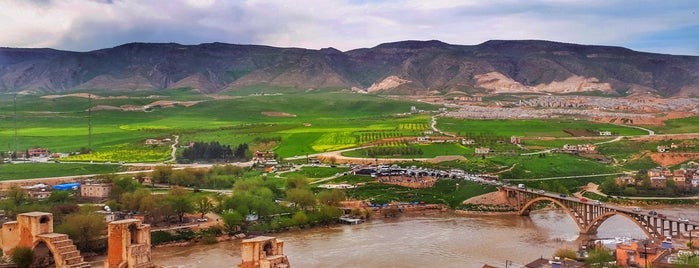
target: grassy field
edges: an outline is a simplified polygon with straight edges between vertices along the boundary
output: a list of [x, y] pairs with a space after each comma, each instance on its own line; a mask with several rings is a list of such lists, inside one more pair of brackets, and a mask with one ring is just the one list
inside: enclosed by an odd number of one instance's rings
[[656, 127], [649, 127], [653, 130], [658, 134], [683, 133], [695, 133], [699, 132], [699, 116], [692, 117], [684, 118], [677, 119], [667, 120], [664, 126]]
[[456, 134], [460, 136], [481, 135], [490, 135], [506, 137], [514, 136], [531, 137], [570, 137], [571, 135], [565, 132], [566, 129], [575, 130], [610, 131], [619, 135], [631, 136], [632, 135], [643, 135], [648, 133], [641, 130], [616, 125], [595, 123], [582, 120], [563, 119], [543, 120], [468, 120], [449, 118], [440, 118], [438, 121], [438, 127], [443, 131]]
[[280, 175], [281, 177], [290, 178], [298, 178], [296, 177], [316, 179], [321, 178], [326, 178], [334, 175], [338, 173], [348, 172], [349, 168], [341, 167], [303, 167], [300, 171], [288, 172]]
[[62, 163], [58, 164], [54, 163], [28, 163], [24, 164], [10, 164], [0, 165], [0, 180], [12, 180], [49, 177], [68, 176], [75, 176], [93, 174], [107, 174], [122, 171], [125, 169], [118, 165], [90, 164], [84, 164]]
[[356, 199], [365, 200], [370, 200], [374, 204], [382, 204], [389, 203], [393, 201], [400, 202], [423, 202], [433, 204], [444, 204], [454, 208], [460, 208], [463, 201], [471, 197], [494, 191], [495, 187], [491, 185], [486, 185], [465, 181], [460, 181], [444, 179], [438, 181], [433, 188], [415, 189], [395, 185], [376, 183], [370, 176], [358, 176], [349, 175], [339, 177], [329, 182], [332, 183], [357, 183], [362, 182], [367, 183], [363, 186], [348, 190], [348, 196]]
[[[8, 150], [41, 147], [48, 148], [53, 152], [73, 152], [89, 145], [88, 124], [92, 124], [92, 149], [96, 152], [94, 156], [79, 158], [130, 162], [137, 161], [162, 161], [168, 158], [167, 150], [157, 150], [147, 156], [139, 147], [146, 138], [181, 136], [181, 141], [218, 141], [225, 144], [251, 143], [256, 137], [273, 136], [281, 137], [282, 141], [275, 150], [282, 157], [346, 148], [375, 140], [365, 133], [386, 132], [390, 135], [417, 135], [427, 125], [429, 117], [417, 115], [397, 116], [408, 111], [412, 105], [425, 110], [437, 109], [427, 104], [389, 100], [378, 96], [324, 92], [300, 93], [290, 90], [284, 95], [247, 96], [225, 99], [214, 99], [203, 95], [187, 95], [185, 90], [169, 92], [134, 93], [127, 99], [89, 99], [77, 97], [68, 97], [48, 99], [30, 95], [19, 96], [17, 102], [17, 115], [15, 119], [13, 99], [6, 95], [0, 100], [0, 145]], [[191, 100], [198, 96], [203, 103], [188, 107], [177, 105], [171, 108], [155, 108], [148, 112], [122, 111], [92, 111], [89, 118], [86, 110], [89, 105], [144, 105], [157, 100]], [[268, 112], [284, 113], [288, 116], [270, 116]], [[143, 95], [161, 95], [154, 98], [143, 98]], [[17, 126], [17, 141], [13, 138]], [[123, 156], [137, 156], [126, 160]]]
[[[456, 143], [412, 144], [406, 145], [402, 143], [395, 145], [385, 145], [388, 146], [394, 146], [398, 147], [403, 146], [410, 146], [421, 150], [423, 153], [419, 155], [387, 155], [375, 156], [378, 158], [404, 158], [408, 159], [413, 158], [430, 158], [442, 155], [471, 155], [475, 152], [473, 148], [466, 147], [460, 144]], [[344, 156], [353, 157], [368, 157], [367, 149], [360, 149], [342, 153]]]

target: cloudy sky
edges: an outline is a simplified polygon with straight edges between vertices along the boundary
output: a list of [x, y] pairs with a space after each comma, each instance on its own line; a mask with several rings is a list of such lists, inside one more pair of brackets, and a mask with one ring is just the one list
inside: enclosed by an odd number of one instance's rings
[[111, 47], [130, 42], [174, 42], [184, 44], [194, 44], [214, 42], [312, 48], [334, 47], [343, 51], [363, 47], [372, 47], [381, 43], [403, 40], [439, 40], [453, 44], [474, 45], [493, 39], [538, 39], [585, 44], [622, 46], [641, 51], [675, 54], [699, 55], [699, 0], [661, 0], [657, 1], [637, 0], [338, 0], [52, 0], [0, 0], [0, 47], [48, 47], [66, 50], [85, 51]]

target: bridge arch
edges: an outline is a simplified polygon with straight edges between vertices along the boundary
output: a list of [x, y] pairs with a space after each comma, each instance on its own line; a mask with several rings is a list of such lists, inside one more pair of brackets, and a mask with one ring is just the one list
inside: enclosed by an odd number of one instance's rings
[[626, 213], [615, 211], [609, 211], [593, 219], [585, 229], [584, 232], [587, 233], [597, 233], [598, 229], [601, 225], [603, 223], [607, 220], [613, 216], [621, 216], [625, 217], [635, 224], [645, 233], [647, 237], [652, 239], [655, 238], [649, 231], [647, 227], [646, 227], [637, 219], [633, 217]]
[[529, 201], [518, 211], [517, 215], [528, 215], [529, 211], [531, 211], [531, 207], [535, 204], [544, 201], [550, 201], [556, 204], [565, 209], [567, 213], [578, 226], [581, 232], [586, 229], [578, 219], [577, 215], [567, 206], [563, 203], [556, 199], [549, 197], [543, 196], [539, 196]]
[[40, 237], [33, 243], [32, 250], [34, 254], [34, 264], [37, 264], [41, 267], [53, 267], [57, 264], [61, 264], [63, 260], [61, 259], [56, 259], [61, 257], [57, 250], [55, 246], [50, 240]]

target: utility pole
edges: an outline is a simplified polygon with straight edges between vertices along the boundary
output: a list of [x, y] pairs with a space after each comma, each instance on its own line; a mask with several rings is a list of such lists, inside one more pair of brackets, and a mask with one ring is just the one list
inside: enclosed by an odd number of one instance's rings
[[13, 105], [14, 103], [14, 147], [13, 154], [15, 157], [15, 159], [17, 155], [18, 137], [18, 128], [17, 121], [18, 123], [17, 116], [17, 93], [15, 93], [14, 96]]
[[647, 249], [648, 241], [647, 239], [642, 242], [644, 247], [644, 251], [645, 257], [644, 256], [645, 264], [645, 268], [646, 268], [650, 267], [648, 265], [648, 253]]
[[88, 93], [88, 137], [88, 150], [90, 154], [92, 150], [92, 130], [91, 111], [91, 106], [92, 108], [91, 99], [91, 93]]

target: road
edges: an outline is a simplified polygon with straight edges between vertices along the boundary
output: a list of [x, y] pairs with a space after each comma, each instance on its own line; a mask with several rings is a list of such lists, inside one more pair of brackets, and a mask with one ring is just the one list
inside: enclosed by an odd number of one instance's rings
[[[527, 179], [527, 181], [537, 181], [556, 180], [560, 179], [577, 178], [598, 177], [608, 176], [621, 175], [627, 175], [630, 173], [626, 172], [620, 172], [616, 173], [611, 173], [599, 174], [581, 175], [567, 176], [553, 177], [543, 178], [531, 179]], [[513, 179], [516, 180], [518, 179]]]
[[[83, 175], [61, 176], [54, 177], [36, 178], [12, 180], [4, 180], [0, 181], [0, 190], [7, 189], [13, 185], [25, 186], [42, 183], [50, 185], [54, 185], [69, 182], [73, 182], [79, 178], [85, 179], [105, 175], [103, 174], [87, 174]], [[189, 168], [210, 168], [217, 164], [172, 164], [173, 169], [178, 170]], [[127, 163], [123, 166], [144, 167], [164, 166], [169, 164], [159, 163]], [[112, 174], [121, 175], [133, 175], [143, 173], [151, 173], [153, 169], [145, 169], [143, 170], [139, 170], [118, 172]], [[247, 162], [242, 162], [230, 163], [228, 164], [249, 167], [253, 165], [252, 161]]]

